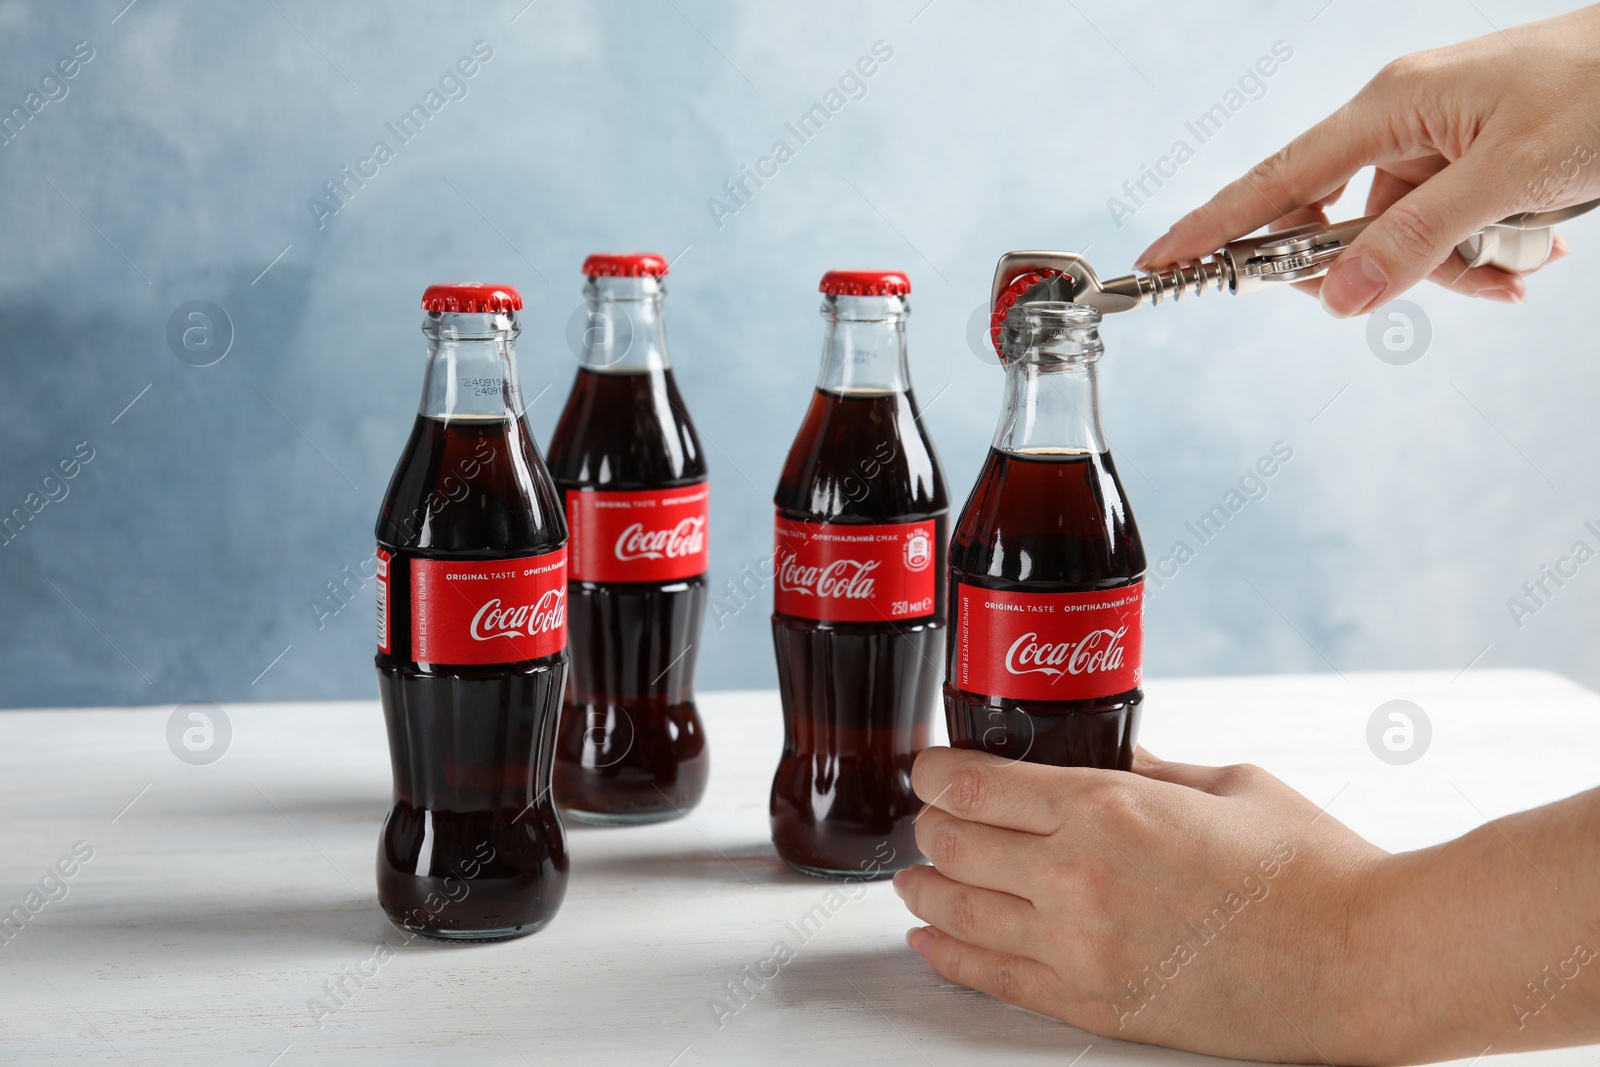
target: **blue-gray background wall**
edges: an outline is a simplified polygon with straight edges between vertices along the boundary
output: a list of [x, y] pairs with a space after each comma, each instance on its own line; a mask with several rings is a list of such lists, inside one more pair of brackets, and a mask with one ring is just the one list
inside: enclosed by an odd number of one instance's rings
[[[23, 706], [372, 696], [371, 585], [331, 617], [326, 586], [368, 558], [377, 503], [411, 422], [424, 357], [417, 300], [427, 282], [467, 277], [515, 282], [527, 298], [520, 361], [534, 423], [545, 440], [574, 370], [566, 335], [587, 251], [644, 247], [674, 257], [668, 324], [678, 372], [714, 464], [713, 563], [718, 587], [769, 551], [771, 487], [810, 390], [819, 348], [817, 277], [835, 265], [899, 266], [914, 278], [913, 371], [956, 498], [963, 498], [986, 451], [1002, 377], [970, 337], [997, 255], [1013, 247], [1082, 248], [1113, 274], [1181, 213], [1345, 99], [1389, 58], [1558, 10], [1554, 4], [1263, 3], [1162, 8], [1109, 3], [981, 5], [972, 0], [737, 4], [712, 0], [346, 5], [290, 0], [57, 4], [0, 2], [0, 109], [39, 107], [0, 150], [0, 513], [49, 501], [0, 546], [0, 705]], [[1376, 359], [1363, 321], [1337, 322], [1291, 291], [1142, 311], [1106, 325], [1105, 421], [1154, 564], [1183, 539], [1195, 552], [1151, 596], [1148, 665], [1153, 675], [1537, 664], [1599, 683], [1600, 563], [1590, 563], [1520, 621], [1506, 603], [1600, 525], [1594, 285], [1600, 274], [1600, 220], [1567, 227], [1575, 255], [1532, 281], [1525, 307], [1473, 303], [1429, 288], [1415, 293], [1432, 335], [1422, 359], [1400, 367]], [[705, 633], [704, 688], [768, 686], [773, 678], [764, 601]], [[212, 301], [231, 320], [232, 349], [214, 366], [191, 367], [168, 345], [168, 319], [187, 301]], [[1186, 530], [1280, 441], [1294, 456], [1207, 544]], [[786, 130], [878, 43], [891, 56], [807, 144]], [[449, 95], [409, 144], [387, 130], [482, 41], [493, 56]], [[720, 225], [707, 201], [781, 139], [794, 157]], [[333, 216], [307, 206], [382, 139], [395, 154]], [[1194, 151], [1161, 186], [1123, 192], [1183, 138]], [[1234, 98], [1241, 76], [1281, 40], [1293, 56]], [[94, 54], [69, 81], [39, 83], [81, 40]], [[1237, 105], [1203, 145], [1186, 126], [1218, 102]], [[85, 442], [94, 457], [67, 483], [44, 478]]]

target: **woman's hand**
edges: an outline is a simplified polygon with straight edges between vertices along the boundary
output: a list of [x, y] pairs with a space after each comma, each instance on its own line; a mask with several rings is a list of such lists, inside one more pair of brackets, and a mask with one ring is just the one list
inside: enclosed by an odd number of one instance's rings
[[[1600, 196], [1600, 10], [1600, 5], [1507, 30], [1456, 45], [1403, 57], [1384, 68], [1355, 98], [1185, 217], [1140, 256], [1137, 265], [1148, 268], [1192, 260], [1266, 224], [1328, 223], [1324, 209], [1341, 195], [1348, 180], [1365, 165], [1377, 165], [1365, 214], [1381, 214], [1339, 258], [1326, 276], [1300, 287], [1318, 291], [1327, 311], [1341, 318], [1369, 311], [1427, 278], [1463, 294], [1520, 303], [1525, 291], [1522, 277], [1486, 267], [1468, 269], [1453, 247], [1477, 229], [1517, 213], [1565, 207]], [[1558, 239], [1551, 259], [1565, 255], [1566, 245]]]
[[917, 820], [917, 845], [934, 863], [898, 872], [895, 888], [926, 926], [911, 930], [907, 941], [946, 978], [1105, 1036], [1252, 1059], [1363, 1064], [1415, 1063], [1600, 1040], [1600, 789], [1498, 820], [1446, 844], [1390, 857], [1258, 767], [1213, 768], [1162, 762], [1140, 749], [1132, 773], [1016, 763], [978, 752], [930, 747], [916, 759], [912, 784], [929, 806]]
[[933, 864], [900, 871], [894, 884], [912, 912], [931, 925], [910, 932], [909, 943], [945, 977], [1097, 1033], [1214, 1054], [1313, 1062], [1345, 1052], [1364, 989], [1350, 979], [1370, 966], [1353, 925], [1372, 871], [1387, 856], [1267, 773], [1251, 766], [1212, 768], [1162, 762], [1140, 749], [1133, 773], [1008, 762], [984, 753], [933, 747], [919, 755], [912, 782], [929, 806], [917, 821], [917, 845]]

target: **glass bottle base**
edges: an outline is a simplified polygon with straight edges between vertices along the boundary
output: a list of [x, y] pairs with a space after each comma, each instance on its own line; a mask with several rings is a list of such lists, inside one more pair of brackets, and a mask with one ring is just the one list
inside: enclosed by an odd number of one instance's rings
[[630, 812], [596, 812], [560, 806], [560, 813], [563, 820], [597, 827], [620, 827], [648, 825], [672, 821], [683, 817], [686, 813], [685, 809], [678, 808], [652, 811]]
[[566, 703], [562, 714], [553, 773], [553, 797], [564, 818], [591, 825], [640, 825], [677, 819], [700, 803], [709, 775], [710, 753], [694, 701], [671, 702], [643, 695], [625, 704], [597, 701]]
[[882, 868], [870, 873], [859, 868], [839, 870], [812, 866], [786, 860], [786, 864], [794, 870], [812, 877], [840, 881], [869, 882], [891, 879], [899, 868]]
[[434, 941], [458, 943], [484, 943], [513, 940], [536, 933], [546, 927], [551, 920], [547, 919], [540, 922], [509, 928], [479, 931], [413, 929], [401, 923], [393, 923], [396, 928], [406, 933], [414, 933]]

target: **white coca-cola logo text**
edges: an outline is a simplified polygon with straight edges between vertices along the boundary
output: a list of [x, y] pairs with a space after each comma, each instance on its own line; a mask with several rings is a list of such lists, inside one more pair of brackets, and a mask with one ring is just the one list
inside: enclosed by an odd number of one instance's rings
[[472, 620], [470, 631], [474, 640], [485, 641], [498, 637], [515, 638], [555, 632], [565, 623], [565, 590], [546, 590], [536, 603], [502, 607], [499, 597], [489, 600], [479, 608]]
[[1104, 673], [1120, 669], [1123, 665], [1123, 647], [1120, 642], [1127, 632], [1127, 625], [1115, 630], [1105, 628], [1091, 631], [1076, 642], [1070, 640], [1054, 643], [1040, 641], [1037, 632], [1023, 633], [1008, 649], [1005, 662], [1006, 670], [1013, 674], [1042, 673], [1053, 677], [1066, 674]]
[[873, 597], [875, 580], [870, 574], [880, 566], [879, 561], [837, 560], [825, 566], [803, 566], [797, 556], [792, 555], [784, 560], [779, 570], [779, 585], [782, 590], [825, 598], [869, 599]]
[[675, 527], [669, 529], [647, 530], [643, 523], [636, 522], [625, 529], [618, 538], [614, 547], [615, 558], [621, 562], [642, 559], [673, 559], [697, 555], [704, 550], [706, 517], [701, 516], [683, 518]]

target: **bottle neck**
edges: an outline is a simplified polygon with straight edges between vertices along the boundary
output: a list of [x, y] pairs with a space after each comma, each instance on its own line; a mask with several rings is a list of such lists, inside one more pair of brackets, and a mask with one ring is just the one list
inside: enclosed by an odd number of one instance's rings
[[664, 321], [665, 282], [656, 277], [591, 277], [585, 285], [588, 316], [582, 340], [580, 363], [584, 368], [598, 373], [635, 374], [664, 370], [670, 367]]
[[829, 296], [825, 297], [821, 311], [827, 323], [818, 388], [833, 393], [892, 393], [909, 391], [910, 383], [907, 361], [905, 325], [910, 305], [904, 297]]
[[419, 412], [424, 416], [448, 421], [454, 419], [504, 419], [521, 417], [523, 410], [515, 362], [515, 339], [521, 328], [516, 314], [428, 313], [422, 328], [428, 339], [428, 362]]
[[1106, 452], [1100, 417], [1097, 374], [1099, 357], [1103, 351], [1097, 328], [1099, 316], [1092, 309], [1054, 302], [1016, 306], [1008, 317], [1002, 340], [1002, 353], [1007, 375], [1003, 407], [993, 444], [996, 449], [1009, 452]]
[[1008, 367], [1003, 410], [993, 443], [996, 449], [1009, 452], [1106, 452], [1099, 412], [1096, 362], [1090, 361], [1060, 364], [1021, 362]]

